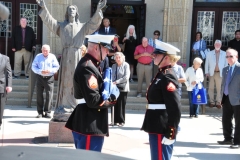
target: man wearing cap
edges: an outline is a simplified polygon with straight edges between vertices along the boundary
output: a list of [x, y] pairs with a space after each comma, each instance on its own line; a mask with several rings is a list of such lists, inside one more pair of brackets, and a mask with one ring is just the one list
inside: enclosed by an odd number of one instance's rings
[[171, 58], [175, 58], [177, 52], [181, 51], [180, 50], [169, 44], [162, 42], [158, 40], [155, 40], [156, 48], [153, 53], [154, 57], [154, 64], [158, 66], [159, 70], [157, 74], [153, 80], [147, 91], [146, 97], [148, 101], [147, 108], [145, 115], [144, 121], [141, 129], [149, 133], [149, 139], [151, 154], [151, 160], [161, 160], [159, 159], [170, 160], [171, 158], [173, 149], [173, 145], [176, 139], [177, 130], [181, 115], [180, 108], [180, 98], [179, 93], [177, 89], [179, 85], [177, 77], [175, 73], [171, 67]]
[[102, 146], [103, 146], [104, 136], [109, 136], [108, 123], [108, 108], [111, 107], [116, 103], [116, 99], [110, 99], [103, 101], [101, 90], [103, 85], [104, 81], [98, 67], [101, 61], [106, 57], [109, 52], [110, 47], [110, 43], [114, 36], [108, 35], [89, 35], [85, 37], [88, 38], [88, 52], [79, 62], [75, 70], [73, 81], [74, 89], [74, 96], [77, 100], [78, 104], [70, 116], [66, 124], [66, 127], [73, 131], [72, 132], [76, 148], [79, 149], [91, 150], [101, 152]]

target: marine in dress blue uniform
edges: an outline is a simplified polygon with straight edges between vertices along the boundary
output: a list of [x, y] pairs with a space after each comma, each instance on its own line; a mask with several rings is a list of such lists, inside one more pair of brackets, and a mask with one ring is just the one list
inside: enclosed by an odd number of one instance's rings
[[173, 46], [169, 44], [162, 42], [158, 40], [155, 40], [156, 48], [153, 54], [154, 60], [154, 64], [159, 66], [159, 70], [157, 74], [151, 83], [147, 91], [146, 97], [148, 102], [144, 120], [141, 130], [143, 130], [149, 134], [149, 139], [151, 155], [151, 160], [170, 160], [172, 155], [173, 147], [176, 138], [178, 125], [180, 121], [181, 114], [180, 109], [180, 98], [178, 90], [179, 85], [177, 76], [171, 67], [169, 55], [173, 56], [177, 54], [175, 53], [181, 51]]
[[78, 149], [83, 149], [96, 151], [101, 152], [104, 140], [104, 136], [109, 136], [108, 123], [108, 108], [113, 106], [116, 102], [116, 98], [112, 98], [112, 96], [107, 100], [103, 100], [101, 91], [104, 81], [102, 76], [98, 68], [101, 61], [106, 57], [109, 52], [108, 49], [109, 49], [111, 40], [113, 40], [114, 36], [104, 35], [88, 35], [88, 52], [79, 62], [75, 70], [73, 81], [74, 89], [74, 95], [77, 100], [78, 98], [78, 104], [70, 116], [65, 126], [71, 130], [72, 130], [75, 146]]

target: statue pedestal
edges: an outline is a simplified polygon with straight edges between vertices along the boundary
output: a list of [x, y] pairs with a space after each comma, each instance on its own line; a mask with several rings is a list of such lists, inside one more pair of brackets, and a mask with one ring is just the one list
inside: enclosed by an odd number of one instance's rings
[[66, 128], [65, 127], [66, 122], [56, 122], [52, 120], [49, 123], [49, 131], [48, 142], [51, 143], [71, 143], [75, 142], [73, 140], [72, 131]]

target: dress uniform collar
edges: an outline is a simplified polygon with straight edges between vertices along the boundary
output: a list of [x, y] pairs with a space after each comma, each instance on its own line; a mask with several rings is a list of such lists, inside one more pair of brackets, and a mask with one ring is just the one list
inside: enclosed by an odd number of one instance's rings
[[159, 68], [159, 71], [166, 71], [164, 70], [168, 69], [173, 67], [170, 65], [169, 65]]
[[91, 55], [87, 53], [84, 57], [89, 60], [91, 60], [93, 64], [97, 67], [100, 65], [100, 62]]

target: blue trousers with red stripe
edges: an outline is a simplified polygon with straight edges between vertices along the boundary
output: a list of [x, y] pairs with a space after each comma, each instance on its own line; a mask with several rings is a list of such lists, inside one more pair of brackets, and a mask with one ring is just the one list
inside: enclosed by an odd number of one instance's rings
[[162, 134], [150, 134], [149, 132], [149, 139], [151, 155], [151, 160], [170, 160], [172, 155], [173, 148], [173, 144], [171, 145], [165, 145], [161, 143], [163, 136]]
[[82, 149], [96, 151], [101, 152], [104, 140], [104, 136], [99, 136], [85, 135], [77, 133], [73, 131], [72, 133], [73, 135], [75, 145], [76, 149]]

